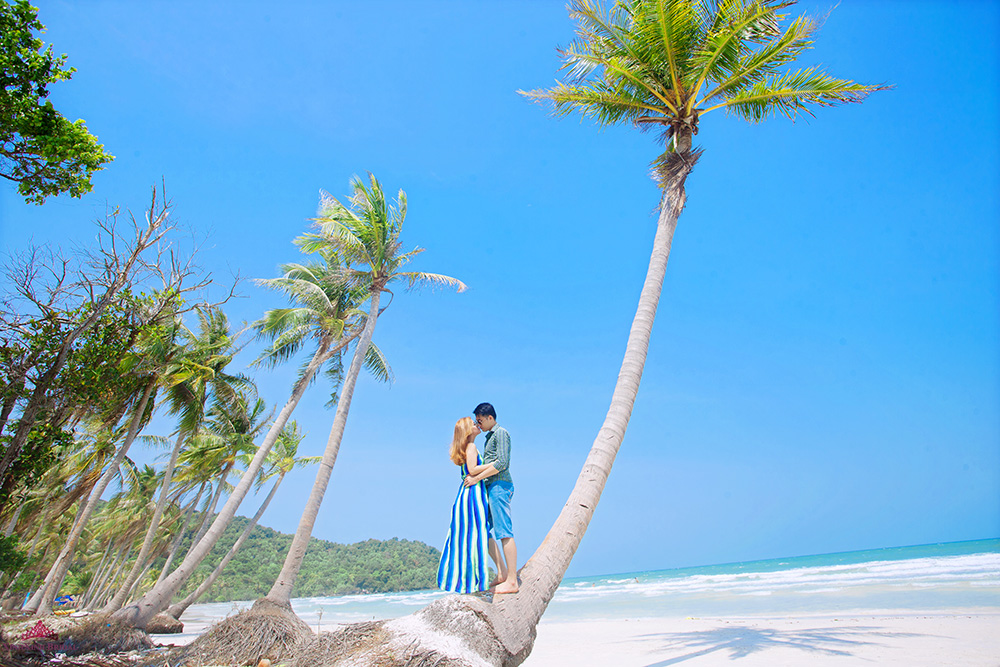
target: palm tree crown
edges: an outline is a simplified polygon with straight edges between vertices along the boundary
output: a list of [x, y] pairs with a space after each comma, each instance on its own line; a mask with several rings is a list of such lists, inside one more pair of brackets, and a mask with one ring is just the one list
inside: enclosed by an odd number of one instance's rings
[[577, 22], [577, 39], [561, 53], [568, 76], [554, 88], [521, 93], [535, 99], [552, 101], [559, 116], [579, 111], [605, 125], [630, 122], [646, 127], [658, 125], [666, 129], [668, 151], [688, 151], [701, 115], [721, 108], [755, 123], [779, 113], [793, 119], [801, 112], [812, 114], [809, 105], [826, 106], [861, 101], [870, 93], [890, 86], [861, 84], [829, 76], [817, 67], [789, 71], [784, 68], [812, 45], [818, 23], [803, 15], [782, 28], [786, 15], [780, 12], [795, 0], [619, 0], [606, 12], [596, 0], [572, 0], [571, 15]]
[[326, 252], [338, 257], [343, 262], [345, 278], [353, 285], [361, 286], [370, 293], [386, 291], [391, 293], [387, 286], [393, 282], [404, 281], [410, 287], [421, 285], [455, 287], [460, 293], [466, 286], [460, 280], [440, 274], [399, 270], [425, 249], [419, 247], [407, 252], [401, 252], [402, 244], [399, 239], [407, 209], [406, 192], [399, 190], [395, 205], [387, 202], [382, 186], [373, 174], [369, 174], [369, 186], [356, 176], [351, 179], [352, 195], [347, 206], [326, 192], [322, 193], [319, 214], [315, 220], [319, 233], [303, 235], [297, 242], [305, 252]]
[[290, 307], [269, 310], [253, 325], [259, 337], [270, 339], [270, 343], [252, 364], [274, 367], [296, 355], [309, 340], [313, 340], [319, 345], [330, 345], [344, 337], [347, 331], [363, 313], [357, 306], [367, 296], [364, 292], [349, 285], [339, 258], [327, 248], [317, 251], [321, 261], [285, 264], [280, 267], [281, 277], [255, 281], [260, 285], [286, 294], [291, 302]]

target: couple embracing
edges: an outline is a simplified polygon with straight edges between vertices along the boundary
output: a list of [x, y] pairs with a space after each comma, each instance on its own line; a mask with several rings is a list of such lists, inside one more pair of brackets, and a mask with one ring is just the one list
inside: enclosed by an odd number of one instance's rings
[[[494, 587], [494, 594], [518, 592], [516, 547], [513, 535], [510, 508], [513, 491], [513, 482], [509, 471], [511, 444], [509, 433], [497, 424], [495, 409], [488, 403], [482, 403], [474, 409], [474, 418], [464, 417], [456, 423], [450, 454], [452, 462], [461, 467], [463, 480], [453, 507], [450, 527], [439, 565], [438, 584], [440, 589], [462, 593], [473, 593]], [[498, 576], [492, 583], [488, 583], [487, 554], [494, 560]], [[474, 439], [481, 433], [485, 433], [483, 457], [479, 455]]]

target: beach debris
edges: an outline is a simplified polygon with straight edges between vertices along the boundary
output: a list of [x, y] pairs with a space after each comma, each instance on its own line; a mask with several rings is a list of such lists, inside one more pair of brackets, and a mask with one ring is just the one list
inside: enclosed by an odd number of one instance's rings
[[112, 654], [147, 650], [153, 648], [153, 642], [145, 631], [135, 628], [128, 624], [104, 614], [96, 614], [80, 620], [62, 634], [68, 653], [76, 655], [93, 652]]
[[165, 613], [161, 612], [153, 617], [146, 626], [146, 632], [150, 634], [175, 634], [183, 632], [184, 626], [182, 622]]
[[255, 667], [267, 659], [272, 665], [287, 662], [297, 655], [299, 649], [315, 636], [308, 625], [292, 612], [291, 608], [278, 605], [265, 599], [259, 599], [250, 609], [220, 621], [188, 645], [172, 649], [166, 658], [170, 665], [182, 665], [186, 667], [198, 667], [214, 665], [235, 665]]

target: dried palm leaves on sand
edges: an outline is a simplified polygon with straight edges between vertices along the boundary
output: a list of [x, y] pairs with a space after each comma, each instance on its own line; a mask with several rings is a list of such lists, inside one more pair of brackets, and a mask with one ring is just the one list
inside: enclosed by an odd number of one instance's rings
[[[197, 667], [212, 665], [258, 665], [262, 659], [268, 659], [274, 664], [293, 659], [296, 649], [312, 638], [313, 634], [309, 627], [290, 610], [265, 600], [258, 600], [250, 610], [241, 612], [216, 624], [190, 644], [171, 651], [168, 660], [170, 665]], [[159, 660], [162, 665], [162, 655]]]

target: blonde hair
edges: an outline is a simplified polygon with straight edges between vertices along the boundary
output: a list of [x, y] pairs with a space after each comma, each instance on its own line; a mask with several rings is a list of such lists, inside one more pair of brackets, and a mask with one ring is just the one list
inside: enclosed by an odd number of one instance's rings
[[465, 453], [470, 440], [470, 436], [474, 434], [475, 429], [475, 425], [473, 421], [470, 417], [463, 417], [456, 422], [453, 439], [450, 450], [450, 458], [455, 465], [461, 465], [466, 462], [466, 458]]

